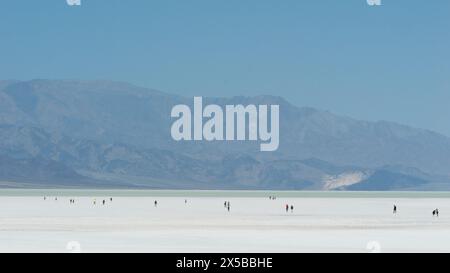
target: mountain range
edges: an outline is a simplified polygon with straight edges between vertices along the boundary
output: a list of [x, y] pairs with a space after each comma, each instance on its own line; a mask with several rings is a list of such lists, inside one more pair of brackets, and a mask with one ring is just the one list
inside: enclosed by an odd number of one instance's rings
[[192, 105], [192, 98], [174, 95], [121, 82], [104, 81], [50, 80], [31, 80], [27, 81], [0, 81], [0, 187], [24, 188], [51, 187], [194, 189], [266, 189], [291, 190], [450, 190], [450, 138], [438, 133], [385, 121], [373, 122], [363, 121], [308, 107], [298, 107], [277, 96], [236, 97], [224, 98], [204, 98], [204, 104], [217, 104], [222, 106], [230, 104], [280, 104], [280, 146], [276, 152], [259, 152], [259, 142], [178, 142], [171, 139], [170, 130], [173, 120], [170, 115], [172, 107], [177, 104]]

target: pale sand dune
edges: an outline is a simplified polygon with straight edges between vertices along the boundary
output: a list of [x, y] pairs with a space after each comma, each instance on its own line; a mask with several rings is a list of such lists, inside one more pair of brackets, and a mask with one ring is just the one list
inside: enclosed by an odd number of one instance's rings
[[[450, 200], [442, 198], [416, 198], [410, 199], [370, 198], [279, 198], [274, 201], [267, 198], [215, 198], [203, 197], [189, 198], [186, 205], [183, 197], [156, 197], [159, 203], [156, 209], [153, 204], [155, 197], [114, 197], [112, 204], [108, 199], [105, 206], [101, 205], [102, 197], [96, 197], [97, 205], [93, 205], [94, 198], [82, 197], [76, 198], [76, 204], [70, 205], [68, 197], [60, 197], [57, 202], [50, 197], [45, 201], [40, 197], [0, 197], [0, 252], [68, 252], [66, 245], [72, 241], [79, 242], [82, 252], [369, 252], [368, 243], [380, 248], [380, 252], [450, 252]], [[286, 213], [284, 207], [286, 203], [295, 205], [294, 213]], [[432, 218], [431, 211], [439, 207], [440, 218]], [[225, 200], [231, 201], [231, 212], [227, 211], [223, 205]], [[398, 215], [392, 215], [392, 207], [394, 203], [398, 205]]]

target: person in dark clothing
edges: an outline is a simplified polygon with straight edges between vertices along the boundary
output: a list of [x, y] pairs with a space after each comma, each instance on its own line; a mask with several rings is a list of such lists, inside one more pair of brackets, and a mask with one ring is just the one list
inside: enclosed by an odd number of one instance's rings
[[294, 208], [294, 206], [292, 204], [290, 208], [291, 208], [291, 214], [293, 212]]
[[396, 214], [397, 212], [397, 207], [398, 206], [394, 205], [393, 210], [393, 214]]

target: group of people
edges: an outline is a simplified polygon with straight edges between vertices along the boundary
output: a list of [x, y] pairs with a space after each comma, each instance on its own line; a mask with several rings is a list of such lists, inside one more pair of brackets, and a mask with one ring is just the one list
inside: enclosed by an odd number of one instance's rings
[[285, 207], [287, 213], [289, 211], [289, 207], [292, 213], [294, 209], [294, 206], [292, 205], [288, 206], [290, 205], [286, 204]]
[[439, 210], [436, 208], [437, 209], [433, 210], [432, 215], [438, 217], [439, 217]]
[[225, 201], [224, 203], [224, 207], [229, 211], [230, 211], [230, 202], [229, 201]]
[[[69, 199], [69, 203], [71, 204], [75, 204], [75, 199]], [[103, 199], [102, 202], [103, 205], [107, 204], [106, 203], [106, 199]], [[96, 206], [97, 201], [95, 198], [93, 201], [94, 206], [95, 204]], [[44, 201], [47, 200], [47, 197], [45, 196], [43, 197]], [[110, 202], [114, 201], [113, 200], [112, 196], [110, 199], [109, 197]], [[55, 197], [54, 200], [57, 201], [58, 201], [58, 197]]]
[[[286, 212], [289, 212], [290, 209], [291, 213], [294, 211], [294, 206], [292, 205], [286, 204], [285, 207]], [[224, 203], [224, 207], [229, 211], [230, 211], [230, 203], [229, 201], [225, 201]], [[439, 211], [436, 207], [436, 209], [432, 211], [432, 215], [438, 217], [439, 217]], [[397, 214], [397, 205], [394, 204], [393, 207], [393, 214]], [[272, 200], [276, 200], [276, 196], [269, 196], [269, 199]], [[75, 204], [75, 199], [70, 199], [70, 204]], [[158, 202], [156, 199], [154, 202], [154, 206], [156, 207], [158, 206]], [[107, 200], [103, 199], [102, 202], [103, 205], [105, 205]], [[114, 201], [113, 200], [112, 196], [110, 199], [109, 197], [110, 202]], [[96, 199], [94, 199], [93, 204], [96, 205]], [[44, 200], [47, 200], [47, 198], [48, 197], [44, 196]], [[59, 200], [57, 199], [59, 198], [55, 197], [55, 201]], [[187, 199], [185, 199], [185, 204], [187, 204]]]
[[[439, 217], [439, 211], [436, 207], [436, 209], [432, 211], [432, 215], [438, 217]], [[397, 212], [397, 207], [395, 204], [393, 207], [393, 214], [396, 214]]]

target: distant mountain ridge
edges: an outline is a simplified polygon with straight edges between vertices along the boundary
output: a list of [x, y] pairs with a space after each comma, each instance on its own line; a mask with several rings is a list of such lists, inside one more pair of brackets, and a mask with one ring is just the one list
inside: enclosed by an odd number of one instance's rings
[[[361, 121], [306, 107], [300, 108], [292, 105], [280, 97], [271, 96], [216, 98], [204, 98], [204, 104], [280, 104], [280, 146], [277, 152], [260, 153], [258, 144], [250, 142], [175, 142], [170, 135], [171, 118], [170, 111], [173, 106], [181, 103], [191, 105], [192, 99], [139, 87], [126, 83], [107, 81], [45, 80], [27, 81], [0, 81], [0, 154], [2, 165], [0, 169], [0, 181], [9, 181], [8, 186], [22, 186], [25, 181], [28, 188], [36, 173], [30, 170], [39, 170], [40, 184], [47, 179], [48, 185], [95, 187], [102, 186], [123, 187], [211, 189], [263, 189], [356, 190], [394, 190], [412, 189], [429, 190], [450, 189], [450, 138], [437, 133], [384, 121], [378, 122]], [[38, 160], [56, 163], [70, 179], [64, 182], [64, 175], [56, 176], [53, 170], [39, 167]], [[12, 165], [28, 169], [22, 172], [17, 168]], [[13, 162], [28, 162], [21, 165]]]

